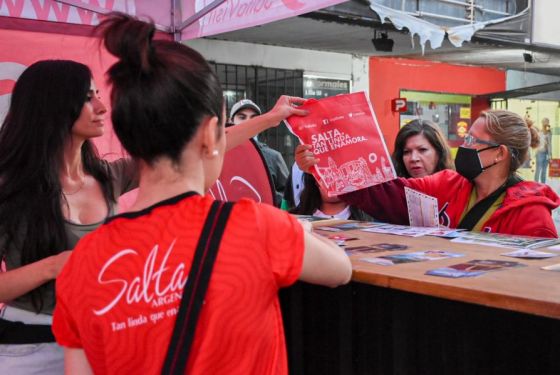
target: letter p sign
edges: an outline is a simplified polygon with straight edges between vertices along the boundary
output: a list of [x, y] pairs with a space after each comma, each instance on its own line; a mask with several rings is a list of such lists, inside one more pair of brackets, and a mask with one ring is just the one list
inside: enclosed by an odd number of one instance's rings
[[393, 112], [406, 112], [407, 110], [407, 99], [405, 98], [396, 98], [391, 101], [391, 107]]

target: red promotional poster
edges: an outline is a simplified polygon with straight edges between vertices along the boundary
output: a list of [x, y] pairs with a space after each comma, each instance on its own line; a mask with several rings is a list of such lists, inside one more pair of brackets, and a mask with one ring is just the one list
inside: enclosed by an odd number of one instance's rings
[[316, 179], [327, 189], [329, 196], [333, 196], [361, 189], [396, 178], [396, 173], [382, 136], [373, 110], [364, 92], [350, 93], [317, 100], [310, 99], [300, 107], [309, 111], [308, 115], [303, 117], [293, 116], [287, 119], [288, 127], [299, 139], [301, 143], [312, 145], [312, 150], [319, 161], [312, 172]]

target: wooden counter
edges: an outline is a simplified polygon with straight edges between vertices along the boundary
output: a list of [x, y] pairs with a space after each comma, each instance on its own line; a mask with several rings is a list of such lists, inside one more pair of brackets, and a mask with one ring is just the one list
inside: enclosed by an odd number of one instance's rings
[[[353, 230], [339, 233], [360, 238], [360, 240], [348, 241], [349, 246], [369, 245], [377, 243], [387, 243], [402, 244], [410, 247], [405, 251], [389, 251], [381, 253], [367, 253], [352, 255], [353, 273], [353, 281], [458, 301], [471, 303], [560, 319], [560, 272], [542, 270], [540, 267], [560, 262], [560, 253], [554, 250], [559, 256], [546, 259], [522, 259], [499, 255], [514, 250], [510, 249], [450, 242], [450, 240], [431, 236], [417, 237], [416, 238], [359, 231]], [[474, 259], [492, 259], [506, 261], [516, 261], [528, 266], [489, 272], [479, 276], [455, 279], [425, 275], [426, 270], [467, 262]], [[392, 254], [425, 250], [442, 250], [464, 254], [464, 257], [384, 266], [364, 262], [359, 259]], [[541, 251], [548, 251], [542, 247]]]
[[[349, 285], [333, 289], [301, 283], [281, 292], [281, 297], [291, 375], [337, 374], [344, 375], [377, 374], [445, 375], [500, 374], [508, 375], [537, 374], [560, 375], [560, 272], [540, 270], [540, 266], [560, 263], [560, 256], [542, 260], [530, 260], [500, 256], [511, 249], [454, 243], [446, 239], [429, 236], [415, 238], [355, 231], [327, 232], [358, 237], [359, 240], [347, 241], [348, 246], [372, 245], [382, 243], [403, 244], [409, 246], [408, 250], [352, 254], [353, 280]], [[425, 275], [427, 270], [465, 262], [473, 259], [492, 259], [519, 262], [528, 266], [489, 272], [475, 277], [455, 279]], [[384, 266], [363, 262], [363, 258], [425, 250], [443, 250], [464, 254], [463, 257]]]

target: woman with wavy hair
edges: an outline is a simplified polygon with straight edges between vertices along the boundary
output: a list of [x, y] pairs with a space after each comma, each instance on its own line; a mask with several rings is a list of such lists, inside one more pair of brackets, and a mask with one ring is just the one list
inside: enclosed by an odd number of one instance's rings
[[67, 260], [71, 250], [82, 236], [102, 224], [105, 218], [116, 213], [118, 196], [136, 186], [134, 162], [122, 159], [110, 163], [99, 158], [92, 139], [104, 135], [106, 108], [100, 99], [89, 68], [81, 63], [64, 60], [47, 60], [34, 63], [24, 71], [15, 84], [9, 109], [0, 131], [0, 258], [5, 261], [6, 272], [0, 273], [0, 302], [5, 304], [0, 315], [0, 367], [5, 373], [24, 374], [39, 371], [43, 374], [60, 373], [63, 367], [62, 350], [56, 343], [51, 331], [52, 313], [55, 301], [54, 280]]

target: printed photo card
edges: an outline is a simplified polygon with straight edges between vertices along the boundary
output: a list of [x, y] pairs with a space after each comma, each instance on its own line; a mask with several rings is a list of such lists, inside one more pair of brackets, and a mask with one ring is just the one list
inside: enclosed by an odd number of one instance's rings
[[492, 271], [505, 270], [503, 269], [525, 267], [526, 265], [516, 262], [487, 259], [480, 260], [480, 258], [463, 263], [455, 264], [450, 266], [428, 270], [425, 274], [427, 275], [452, 278], [475, 277], [486, 273]]

